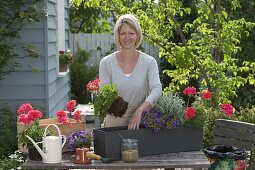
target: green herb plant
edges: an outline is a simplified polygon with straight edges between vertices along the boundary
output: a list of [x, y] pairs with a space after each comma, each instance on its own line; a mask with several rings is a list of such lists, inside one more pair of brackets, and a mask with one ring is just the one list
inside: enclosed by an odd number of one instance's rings
[[171, 116], [181, 120], [183, 123], [184, 119], [184, 113], [183, 111], [185, 102], [184, 101], [180, 96], [179, 93], [173, 93], [169, 91], [167, 92], [166, 92], [159, 98], [157, 104], [156, 102], [155, 108], [157, 108], [160, 112], [169, 116]]
[[19, 133], [18, 136], [19, 144], [20, 144], [24, 147], [26, 146], [28, 148], [32, 148], [34, 147], [32, 143], [26, 136], [26, 135], [32, 138], [35, 142], [39, 142], [42, 141], [42, 137], [44, 136], [44, 128], [42, 128], [40, 127], [38, 122], [33, 122], [27, 129]]
[[95, 115], [99, 115], [100, 119], [102, 120], [106, 115], [112, 104], [118, 96], [118, 91], [115, 84], [114, 86], [113, 86], [109, 84], [106, 85], [105, 85], [99, 89], [98, 95], [95, 100], [94, 105], [94, 109]]

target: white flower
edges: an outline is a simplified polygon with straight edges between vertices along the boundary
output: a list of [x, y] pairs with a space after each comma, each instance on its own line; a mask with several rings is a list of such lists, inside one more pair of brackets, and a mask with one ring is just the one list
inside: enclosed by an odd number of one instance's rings
[[19, 157], [15, 154], [12, 154], [8, 157], [14, 159], [18, 158]]

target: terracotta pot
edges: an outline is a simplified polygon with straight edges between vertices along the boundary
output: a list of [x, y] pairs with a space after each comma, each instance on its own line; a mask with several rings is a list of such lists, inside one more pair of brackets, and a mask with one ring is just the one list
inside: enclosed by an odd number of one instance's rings
[[59, 72], [66, 72], [68, 68], [68, 64], [60, 64], [59, 67]]
[[89, 148], [76, 148], [76, 154], [74, 163], [79, 164], [90, 164], [91, 162], [91, 161], [86, 155], [89, 150]]

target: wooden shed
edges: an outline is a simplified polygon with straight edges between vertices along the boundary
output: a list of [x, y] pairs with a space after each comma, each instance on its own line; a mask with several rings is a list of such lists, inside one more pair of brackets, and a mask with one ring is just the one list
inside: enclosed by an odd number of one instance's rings
[[[70, 48], [69, 43], [70, 32], [69, 31], [69, 0], [42, 0], [41, 4], [45, 11], [46, 17], [40, 20], [39, 22], [27, 25], [20, 31], [20, 38], [15, 41], [16, 46], [15, 53], [19, 55], [21, 59], [14, 59], [22, 65], [9, 75], [5, 75], [4, 79], [0, 80], [0, 108], [3, 104], [7, 104], [14, 112], [21, 103], [29, 103], [45, 108], [46, 117], [56, 117], [55, 112], [60, 109], [64, 109], [66, 103], [70, 98], [70, 77], [69, 70], [65, 72], [59, 72], [58, 51], [62, 50], [66, 50]], [[26, 55], [22, 47], [27, 44], [31, 45], [37, 48], [40, 54], [38, 58], [22, 57]], [[38, 71], [33, 71], [33, 68], [37, 68]]]

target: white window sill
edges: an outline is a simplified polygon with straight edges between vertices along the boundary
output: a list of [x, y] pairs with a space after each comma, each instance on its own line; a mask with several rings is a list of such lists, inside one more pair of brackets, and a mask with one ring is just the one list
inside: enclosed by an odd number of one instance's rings
[[69, 69], [68, 68], [66, 72], [58, 72], [58, 77], [64, 77], [69, 73]]

